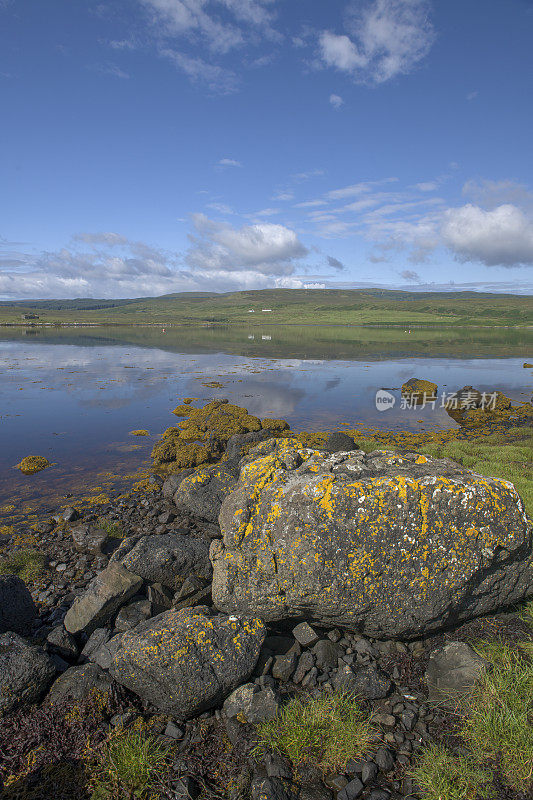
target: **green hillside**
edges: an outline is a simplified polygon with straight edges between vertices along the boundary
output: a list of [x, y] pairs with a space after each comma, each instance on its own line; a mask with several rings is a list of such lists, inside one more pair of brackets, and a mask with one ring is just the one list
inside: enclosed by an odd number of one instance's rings
[[168, 324], [192, 325], [244, 323], [254, 326], [268, 324], [418, 325], [461, 326], [483, 325], [498, 326], [527, 326], [533, 324], [533, 297], [496, 294], [386, 291], [382, 290], [305, 290], [275, 289], [216, 294], [212, 293], [181, 293], [152, 298], [140, 298], [128, 300], [106, 300], [88, 299], [11, 302], [0, 303], [0, 323], [23, 323], [23, 315], [36, 314], [40, 319], [30, 321], [36, 323]]

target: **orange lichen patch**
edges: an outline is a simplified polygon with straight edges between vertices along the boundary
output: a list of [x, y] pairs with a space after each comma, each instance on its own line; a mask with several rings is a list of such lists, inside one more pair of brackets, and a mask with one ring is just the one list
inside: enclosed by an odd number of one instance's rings
[[26, 475], [29, 475], [37, 473], [51, 466], [51, 463], [45, 457], [39, 456], [28, 456], [23, 458], [21, 462], [14, 466]]
[[130, 435], [139, 436], [149, 436], [149, 431], [144, 429], [137, 429], [139, 430], [134, 430], [130, 432]]

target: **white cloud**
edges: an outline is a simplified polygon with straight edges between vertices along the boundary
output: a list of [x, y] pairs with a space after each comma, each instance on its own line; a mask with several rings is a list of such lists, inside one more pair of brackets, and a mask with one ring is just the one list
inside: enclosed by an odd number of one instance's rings
[[471, 101], [477, 97], [479, 93], [478, 91], [472, 91], [466, 95], [466, 99], [469, 101]]
[[436, 191], [439, 185], [437, 181], [429, 181], [427, 182], [423, 182], [415, 184], [415, 188], [422, 192], [429, 192]]
[[533, 196], [528, 190], [526, 186], [511, 180], [502, 180], [498, 181], [486, 180], [469, 180], [464, 185], [462, 191], [463, 196], [467, 197], [473, 200], [478, 204], [491, 209], [503, 204], [510, 203], [527, 207], [533, 212]]
[[327, 262], [329, 266], [339, 271], [343, 270], [345, 269], [345, 265], [341, 261], [334, 257], [330, 256], [327, 257]]
[[201, 214], [194, 214], [193, 218], [196, 234], [190, 237], [192, 245], [186, 256], [186, 261], [191, 267], [203, 270], [225, 270], [229, 272], [250, 270], [267, 275], [291, 275], [294, 270], [293, 262], [305, 256], [308, 252], [294, 231], [282, 225], [267, 223], [247, 225], [237, 229], [226, 223], [218, 223]]
[[108, 64], [98, 64], [90, 65], [89, 69], [102, 75], [106, 75], [117, 78], [126, 80], [130, 78], [130, 75], [122, 69], [116, 65], [107, 63]]
[[416, 272], [412, 270], [404, 270], [399, 274], [402, 278], [409, 282], [420, 283], [421, 281], [420, 275]]
[[324, 64], [351, 75], [356, 82], [379, 84], [412, 70], [417, 63], [427, 55], [433, 42], [433, 29], [428, 17], [429, 3], [425, 0], [371, 0], [362, 4], [352, 2], [349, 7], [346, 27], [349, 35], [343, 34], [339, 35], [327, 30], [319, 35], [319, 53]]
[[446, 212], [442, 229], [443, 243], [453, 251], [458, 259], [464, 261], [480, 261], [489, 266], [501, 265], [507, 267], [523, 265], [533, 265], [533, 220], [515, 205], [505, 204], [488, 211], [472, 204], [468, 204], [462, 207], [450, 209]]
[[331, 94], [329, 98], [329, 101], [331, 105], [332, 105], [334, 109], [338, 110], [343, 106], [345, 101], [344, 101], [342, 97], [336, 94]]
[[234, 159], [228, 158], [221, 158], [218, 163], [217, 166], [222, 167], [243, 167], [242, 163]]
[[189, 56], [180, 52], [167, 47], [159, 49], [159, 54], [173, 63], [179, 69], [185, 73], [193, 83], [205, 83], [211, 91], [223, 94], [230, 94], [237, 91], [240, 82], [238, 76], [230, 69], [214, 64], [208, 62], [201, 58]]
[[397, 182], [399, 178], [393, 177], [382, 179], [383, 180], [373, 181], [361, 182], [337, 189], [329, 191], [326, 196], [330, 199], [342, 199], [363, 194], [370, 191], [376, 187], [390, 183]]

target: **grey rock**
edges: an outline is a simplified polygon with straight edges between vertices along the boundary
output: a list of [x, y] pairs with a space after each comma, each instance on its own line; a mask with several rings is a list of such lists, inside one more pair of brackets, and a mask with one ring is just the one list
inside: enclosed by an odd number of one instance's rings
[[94, 652], [104, 644], [108, 642], [111, 637], [110, 631], [106, 628], [97, 628], [91, 633], [84, 646], [80, 655], [80, 661], [85, 662], [90, 659]]
[[319, 670], [329, 670], [337, 665], [337, 661], [341, 651], [337, 645], [328, 639], [324, 639], [319, 641], [311, 648], [316, 660], [316, 665]]
[[80, 514], [75, 508], [71, 507], [66, 507], [63, 511], [60, 516], [63, 521], [67, 522], [71, 522], [75, 521], [80, 518]]
[[376, 764], [371, 761], [367, 761], [363, 766], [361, 774], [361, 780], [365, 785], [374, 781], [378, 774], [378, 768]]
[[151, 602], [154, 614], [156, 615], [170, 609], [172, 604], [173, 595], [172, 591], [165, 587], [160, 583], [155, 583], [146, 587], [147, 599]]
[[312, 653], [308, 652], [304, 652], [299, 658], [295, 673], [294, 672], [293, 679], [294, 683], [301, 683], [305, 675], [314, 665], [314, 657]]
[[334, 684], [338, 689], [353, 692], [359, 696], [369, 700], [374, 700], [386, 697], [391, 688], [392, 684], [388, 674], [373, 664], [365, 667], [357, 667], [353, 669], [348, 665], [340, 669], [334, 679]]
[[283, 655], [279, 655], [274, 658], [274, 662], [272, 666], [272, 676], [277, 680], [285, 682], [289, 681], [295, 669], [297, 660], [296, 654], [287, 654]]
[[91, 581], [84, 593], [76, 599], [66, 615], [64, 621], [64, 626], [70, 633], [75, 634], [83, 631], [88, 634], [110, 621], [122, 605], [128, 601], [141, 587], [143, 582], [139, 576], [133, 574], [117, 563], [112, 563]]
[[370, 793], [367, 800], [388, 800], [391, 796], [390, 792], [386, 790], [382, 789], [373, 789]]
[[235, 434], [229, 438], [226, 447], [226, 455], [228, 460], [232, 461], [239, 460], [243, 454], [243, 447], [251, 444], [255, 444], [272, 438], [272, 432], [268, 430], [260, 430], [242, 434]]
[[234, 690], [225, 701], [223, 707], [223, 713], [229, 718], [237, 718], [241, 721], [255, 724], [276, 718], [279, 708], [279, 698], [276, 692], [270, 687], [261, 688], [252, 683], [247, 683]]
[[173, 498], [175, 505], [181, 510], [212, 523], [217, 523], [219, 513], [223, 500], [234, 488], [238, 480], [239, 468], [237, 461], [228, 461], [213, 465], [202, 467], [181, 482]]
[[189, 536], [181, 536], [174, 533], [164, 533], [166, 534], [142, 536], [126, 555], [115, 556], [111, 558], [112, 563], [119, 560], [124, 568], [150, 583], [159, 583], [174, 591], [178, 590], [187, 578], [194, 577], [200, 578], [206, 581], [210, 580], [212, 571], [209, 559], [209, 545], [207, 541]]
[[192, 473], [193, 469], [188, 468], [177, 474], [170, 475], [164, 482], [162, 486], [162, 494], [166, 499], [171, 500], [183, 479]]
[[0, 635], [0, 713], [5, 714], [21, 704], [26, 704], [38, 701], [53, 679], [56, 673], [56, 669], [50, 656], [40, 647], [31, 645], [15, 632], [7, 632]]
[[355, 800], [362, 792], [364, 787], [362, 782], [356, 777], [349, 782], [337, 795], [337, 800]]
[[111, 689], [112, 681], [108, 674], [101, 669], [97, 664], [90, 663], [82, 665], [71, 667], [55, 681], [47, 697], [48, 702], [55, 704], [84, 700], [98, 693], [108, 695]]
[[115, 680], [179, 721], [195, 716], [219, 703], [250, 676], [257, 662], [266, 631], [261, 620], [219, 614], [214, 616], [205, 606], [192, 609], [170, 610], [140, 625], [132, 631], [122, 634], [110, 671]]
[[89, 524], [83, 524], [71, 530], [71, 534], [75, 549], [80, 552], [85, 552], [100, 555], [102, 554], [102, 547], [106, 541], [108, 533], [104, 530]]
[[90, 656], [89, 660], [105, 670], [109, 670], [118, 651], [120, 646], [121, 634], [118, 634], [111, 639], [102, 643]]
[[130, 630], [140, 623], [148, 619], [152, 616], [152, 605], [147, 599], [144, 599], [131, 602], [121, 608], [117, 615], [115, 622], [115, 630], [121, 632]]
[[484, 659], [480, 656], [466, 643], [459, 641], [452, 641], [433, 651], [430, 656], [426, 673], [426, 679], [428, 684], [430, 701], [437, 702], [456, 701], [458, 696], [464, 695], [471, 691], [475, 684], [481, 677], [487, 665]]
[[382, 451], [325, 454], [296, 445], [290, 440], [272, 440], [263, 444], [262, 458], [242, 465], [238, 484], [224, 500], [219, 517], [223, 540], [212, 542], [213, 602], [221, 611], [257, 614], [266, 622], [299, 617], [327, 627], [337, 625], [377, 639], [396, 638], [404, 641], [444, 629], [450, 621], [463, 622], [522, 600], [533, 592], [533, 536], [522, 500], [511, 484], [498, 478], [483, 477], [447, 459], [435, 459], [417, 454]]
[[78, 657], [79, 651], [78, 645], [74, 637], [65, 629], [63, 625], [54, 627], [47, 637], [47, 640], [50, 651], [56, 653], [63, 658], [67, 660], [74, 660]]
[[318, 641], [320, 637], [312, 627], [306, 622], [301, 622], [291, 631], [295, 639], [304, 647], [310, 647]]
[[374, 757], [374, 761], [375, 763], [381, 771], [386, 773], [391, 771], [395, 765], [395, 759], [391, 752], [388, 748], [384, 747], [379, 747]]
[[33, 601], [32, 597], [23, 580], [14, 575], [1, 575], [0, 580], [0, 634], [9, 631], [13, 631], [20, 634], [28, 632], [31, 625], [37, 614], [37, 609]]
[[164, 735], [172, 739], [178, 740], [183, 738], [184, 732], [183, 728], [181, 728], [173, 722], [169, 721], [164, 731]]
[[321, 781], [317, 780], [316, 781], [308, 782], [302, 784], [298, 800], [331, 800], [332, 796], [332, 793]]
[[358, 447], [353, 438], [344, 432], [335, 432], [330, 434], [324, 445], [324, 451], [329, 453], [344, 452], [348, 452], [358, 450]]

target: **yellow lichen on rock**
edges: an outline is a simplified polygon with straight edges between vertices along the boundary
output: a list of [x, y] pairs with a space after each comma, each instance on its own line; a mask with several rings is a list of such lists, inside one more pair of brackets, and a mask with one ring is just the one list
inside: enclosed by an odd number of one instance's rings
[[52, 465], [45, 457], [32, 455], [23, 458], [19, 464], [15, 465], [20, 471], [27, 475], [34, 474], [47, 468]]
[[130, 435], [139, 436], [149, 436], [149, 431], [144, 429], [137, 429], [139, 430], [134, 430], [130, 432]]

